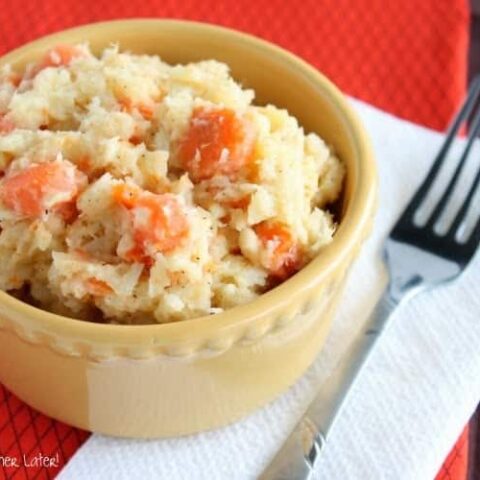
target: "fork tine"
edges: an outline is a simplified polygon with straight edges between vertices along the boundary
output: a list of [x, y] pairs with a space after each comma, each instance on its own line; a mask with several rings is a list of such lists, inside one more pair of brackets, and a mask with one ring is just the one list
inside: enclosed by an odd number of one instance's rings
[[[469, 155], [472, 147], [476, 138], [480, 132], [480, 109], [479, 107], [472, 122], [471, 130], [470, 130], [467, 143], [456, 168], [443, 195], [431, 214], [425, 228], [431, 228], [437, 221], [443, 211], [451, 196], [458, 181], [458, 179]], [[475, 183], [474, 181], [473, 187], [475, 187]]]
[[465, 216], [470, 208], [471, 203], [472, 205], [473, 198], [480, 182], [480, 168], [479, 168], [468, 193], [460, 209], [455, 216], [455, 218], [449, 228], [447, 234], [447, 236], [454, 238], [457, 231]]
[[479, 218], [468, 240], [462, 247], [462, 255], [457, 257], [459, 263], [465, 266], [467, 265], [471, 258], [473, 258], [477, 251], [477, 249], [480, 243], [480, 218]]
[[437, 155], [433, 164], [428, 174], [416, 192], [403, 214], [401, 219], [413, 219], [413, 215], [420, 203], [428, 192], [431, 186], [436, 179], [441, 167], [454, 140], [460, 128], [470, 115], [475, 106], [480, 95], [480, 75], [477, 75], [473, 81], [467, 97], [460, 111], [453, 121], [447, 133], [446, 139]]
[[472, 233], [468, 242], [468, 246], [469, 246], [473, 254], [477, 247], [480, 243], [480, 219], [479, 219]]
[[[477, 189], [480, 182], [480, 167], [476, 174], [475, 178], [467, 195], [464, 202], [459, 210], [456, 215], [454, 220], [451, 225], [446, 235], [454, 239], [458, 228], [464, 219], [466, 215], [469, 210], [473, 200], [474, 195]], [[479, 225], [478, 224], [472, 233], [473, 236], [475, 231], [479, 232]]]

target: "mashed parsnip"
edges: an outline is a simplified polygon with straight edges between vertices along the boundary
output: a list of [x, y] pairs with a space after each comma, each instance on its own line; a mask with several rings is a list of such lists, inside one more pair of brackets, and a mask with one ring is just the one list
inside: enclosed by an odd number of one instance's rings
[[117, 323], [150, 323], [180, 320], [217, 312], [252, 300], [299, 270], [332, 240], [336, 226], [327, 208], [341, 194], [344, 166], [316, 134], [305, 134], [295, 118], [276, 106], [253, 106], [254, 91], [244, 89], [230, 77], [227, 65], [212, 60], [184, 65], [168, 65], [156, 56], [122, 54], [117, 47], [107, 48], [99, 58], [92, 55], [86, 45], [58, 46], [20, 75], [7, 67], [0, 71], [0, 288], [23, 297], [45, 309], [78, 318], [104, 320]]

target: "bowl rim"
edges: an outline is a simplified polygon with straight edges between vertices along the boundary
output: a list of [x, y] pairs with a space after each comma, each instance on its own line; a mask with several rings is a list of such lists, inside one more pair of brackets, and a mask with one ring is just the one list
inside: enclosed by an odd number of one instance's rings
[[33, 48], [38, 48], [59, 41], [70, 34], [81, 33], [93, 35], [100, 30], [124, 31], [148, 25], [182, 31], [190, 30], [211, 35], [223, 36], [257, 50], [276, 57], [280, 61], [288, 63], [311, 82], [321, 86], [339, 111], [349, 130], [358, 156], [358, 174], [352, 193], [352, 198], [332, 242], [306, 266], [288, 280], [249, 303], [237, 306], [214, 315], [207, 315], [170, 323], [139, 325], [100, 324], [55, 314], [30, 305], [0, 290], [0, 312], [10, 318], [24, 318], [59, 337], [64, 336], [114, 345], [117, 340], [121, 344], [135, 345], [146, 344], [151, 346], [157, 343], [167, 344], [182, 341], [197, 341], [198, 337], [213, 333], [219, 335], [226, 329], [244, 327], [280, 307], [287, 307], [291, 302], [291, 292], [298, 294], [331, 275], [359, 245], [363, 240], [371, 220], [376, 196], [376, 170], [371, 143], [359, 119], [340, 90], [325, 76], [308, 63], [292, 53], [272, 43], [249, 34], [214, 24], [184, 20], [133, 18], [92, 23], [64, 30], [41, 37], [11, 51], [0, 57], [0, 64], [15, 63], [21, 55]]

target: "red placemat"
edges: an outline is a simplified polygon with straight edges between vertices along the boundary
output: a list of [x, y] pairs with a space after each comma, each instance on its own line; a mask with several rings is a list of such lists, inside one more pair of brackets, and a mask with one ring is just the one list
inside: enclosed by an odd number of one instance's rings
[[[320, 69], [346, 92], [404, 118], [437, 129], [444, 129], [465, 91], [468, 32], [468, 8], [466, 0], [311, 0], [300, 2], [276, 0], [195, 1], [151, 0], [86, 1], [64, 0], [26, 0], [19, 2], [0, 0], [0, 54], [45, 34], [94, 21], [131, 17], [163, 17], [191, 19], [221, 24], [251, 33], [276, 43], [298, 54]], [[0, 458], [12, 457], [23, 463], [22, 454], [27, 455], [27, 460], [41, 453], [47, 456], [58, 456], [58, 465], [51, 468], [0, 468], [0, 478], [29, 479], [53, 478], [62, 466], [86, 438], [87, 434], [53, 421], [30, 409], [0, 386]], [[455, 477], [446, 472], [442, 480]], [[458, 451], [464, 451], [461, 443]]]
[[[464, 480], [467, 479], [469, 451], [469, 436], [470, 430], [468, 425], [467, 425], [453, 448], [447, 457], [435, 480]], [[472, 477], [470, 478], [474, 479], [477, 477]]]
[[[54, 478], [56, 474], [87, 438], [89, 434], [51, 419], [33, 410], [7, 390], [0, 383], [0, 478], [20, 480], [27, 479], [36, 479], [41, 480]], [[39, 466], [38, 462], [40, 457], [51, 459], [52, 464], [49, 468]]]

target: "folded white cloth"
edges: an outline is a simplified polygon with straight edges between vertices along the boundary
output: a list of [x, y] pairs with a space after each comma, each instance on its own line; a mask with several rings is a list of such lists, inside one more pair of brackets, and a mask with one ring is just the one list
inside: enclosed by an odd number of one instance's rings
[[[418, 296], [398, 311], [393, 325], [385, 334], [354, 390], [347, 405], [330, 438], [317, 472], [318, 479], [339, 480], [389, 479], [396, 480], [429, 480], [433, 478], [480, 399], [480, 254], [471, 267], [457, 283]], [[128, 479], [222, 479], [237, 480], [254, 479], [260, 474], [302, 414], [319, 386], [332, 370], [354, 334], [368, 315], [386, 282], [386, 274], [379, 257], [384, 238], [428, 169], [443, 139], [441, 135], [393, 117], [360, 102], [353, 101], [372, 138], [378, 161], [380, 180], [379, 212], [373, 234], [364, 248], [350, 275], [342, 304], [326, 346], [310, 369], [295, 385], [273, 402], [232, 426], [183, 438], [149, 441], [122, 440], [93, 435], [75, 455], [60, 474], [61, 480]]]

